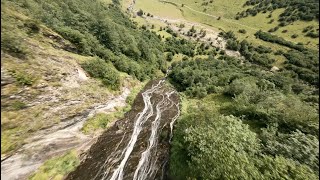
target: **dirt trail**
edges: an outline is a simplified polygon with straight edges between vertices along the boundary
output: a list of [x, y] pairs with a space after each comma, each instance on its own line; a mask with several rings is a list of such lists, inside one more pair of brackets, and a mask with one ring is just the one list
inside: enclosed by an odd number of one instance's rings
[[68, 150], [76, 148], [80, 151], [85, 151], [97, 138], [87, 135], [85, 135], [80, 131], [85, 121], [98, 112], [110, 113], [116, 111], [115, 107], [122, 107], [126, 105], [125, 101], [130, 92], [128, 88], [123, 88], [123, 92], [121, 95], [112, 97], [111, 99], [104, 104], [99, 105], [87, 110], [80, 115], [68, 121], [63, 122], [51, 128], [42, 130], [37, 133], [37, 135], [27, 139], [28, 143], [23, 146], [13, 155], [1, 161], [1, 177], [5, 180], [18, 180], [25, 179], [40, 166], [43, 162], [51, 157], [62, 154]]

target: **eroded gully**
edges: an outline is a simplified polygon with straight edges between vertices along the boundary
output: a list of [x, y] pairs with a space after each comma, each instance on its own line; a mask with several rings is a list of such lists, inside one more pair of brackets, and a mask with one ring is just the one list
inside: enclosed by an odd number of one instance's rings
[[173, 124], [180, 114], [179, 105], [179, 97], [176, 91], [168, 87], [163, 79], [149, 82], [144, 89], [140, 92], [136, 98], [131, 111], [127, 113], [123, 119], [118, 120], [115, 124], [102, 134], [94, 145], [89, 150], [85, 159], [76, 170], [67, 175], [66, 179], [92, 180], [96, 179], [103, 180], [120, 180], [125, 179], [142, 180], [161, 179], [166, 177], [166, 171], [169, 154], [170, 143], [172, 136], [172, 132]]

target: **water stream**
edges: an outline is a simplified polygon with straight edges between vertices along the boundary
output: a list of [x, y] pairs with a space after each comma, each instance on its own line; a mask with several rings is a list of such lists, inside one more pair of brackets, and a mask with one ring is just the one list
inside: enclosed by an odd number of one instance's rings
[[149, 82], [141, 93], [137, 97], [134, 103], [131, 111], [126, 114], [125, 118], [117, 121], [114, 126], [109, 129], [98, 139], [97, 143], [93, 145], [87, 155], [87, 157], [77, 168], [77, 169], [69, 174], [66, 179], [91, 179], [114, 180], [130, 179], [131, 180], [142, 180], [161, 179], [166, 176], [166, 166], [168, 161], [170, 145], [172, 134], [173, 124], [180, 114], [179, 105], [179, 98], [177, 92], [167, 86], [164, 79]]

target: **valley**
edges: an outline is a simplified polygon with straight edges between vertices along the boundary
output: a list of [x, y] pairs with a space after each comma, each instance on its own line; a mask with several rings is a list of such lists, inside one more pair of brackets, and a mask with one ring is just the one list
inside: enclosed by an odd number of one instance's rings
[[319, 54], [319, 21], [318, 10], [311, 0], [277, 1], [231, 0], [227, 2], [222, 0], [114, 0], [91, 1], [73, 0], [67, 1], [6, 0], [2, 3], [1, 72], [1, 177], [7, 180], [24, 179], [38, 180], [47, 179], [76, 179], [83, 180], [104, 179], [108, 180], [145, 179], [304, 179], [319, 179], [319, 136], [319, 104]]

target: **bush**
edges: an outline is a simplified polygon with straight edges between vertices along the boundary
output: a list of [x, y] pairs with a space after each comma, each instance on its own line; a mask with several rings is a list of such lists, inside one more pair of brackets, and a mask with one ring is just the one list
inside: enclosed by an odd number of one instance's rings
[[277, 131], [277, 126], [273, 127], [272, 125], [267, 128], [262, 129], [261, 137], [265, 153], [272, 155], [276, 154], [287, 158], [291, 158], [297, 161], [302, 164], [304, 164], [310, 167], [315, 171], [317, 171], [319, 167], [318, 152], [319, 154], [319, 143], [318, 139], [314, 136], [305, 134], [298, 130], [295, 131], [289, 134], [284, 134]]
[[201, 98], [205, 97], [207, 94], [206, 88], [201, 85], [202, 84], [197, 84], [197, 85], [190, 87], [189, 86], [186, 90], [186, 95], [191, 96], [189, 97], [194, 97]]
[[228, 39], [226, 44], [226, 48], [231, 50], [238, 51], [240, 49], [240, 45], [239, 42], [231, 39]]
[[168, 54], [167, 52], [166, 59], [168, 61], [172, 61], [173, 57], [173, 55], [170, 51]]
[[[283, 26], [298, 20], [311, 21], [315, 19], [319, 19], [319, 10], [318, 6], [319, 4], [318, 0], [317, 2], [310, 0], [305, 0], [301, 1], [297, 0], [287, 0], [277, 1], [263, 0], [259, 1], [253, 0], [249, 0], [243, 5], [246, 6], [252, 6], [238, 14], [242, 17], [245, 17], [249, 15], [255, 16], [256, 14], [260, 12], [265, 13], [269, 11], [272, 13], [275, 9], [284, 8], [284, 12], [280, 14], [279, 20], [280, 24], [278, 25]], [[270, 13], [267, 17], [268, 18], [272, 17]]]
[[89, 55], [91, 52], [92, 51], [91, 48], [88, 43], [84, 34], [77, 30], [72, 29], [72, 28], [67, 27], [63, 27], [56, 30], [64, 37], [64, 38], [68, 40], [76, 46], [78, 51], [79, 52], [83, 54]]
[[301, 45], [297, 45], [289, 41], [287, 41], [282, 38], [275, 35], [273, 35], [269, 33], [263, 32], [260, 30], [256, 32], [255, 35], [258, 38], [265, 41], [275, 43], [286, 46], [290, 48], [292, 48], [300, 51], [304, 51], [306, 49]]
[[[250, 131], [247, 125], [242, 124], [240, 120], [232, 116], [217, 116], [215, 112], [212, 112], [204, 108], [205, 109], [194, 109], [192, 114], [183, 117], [177, 127], [177, 135], [174, 136], [173, 146], [173, 150], [170, 163], [171, 170], [170, 171], [173, 179], [187, 179], [187, 177], [194, 179], [230, 179], [234, 178], [239, 179], [249, 179], [259, 174], [253, 163], [253, 156], [258, 152], [259, 146], [258, 140], [255, 134]], [[181, 167], [178, 172], [171, 167]], [[192, 126], [196, 119], [197, 125]]]
[[40, 32], [40, 27], [39, 22], [32, 20], [26, 20], [26, 22], [24, 24], [25, 27], [28, 28], [28, 32], [29, 34], [38, 33]]
[[35, 82], [35, 78], [28, 74], [29, 73], [23, 72], [19, 72], [13, 71], [12, 74], [13, 76], [16, 80], [18, 84], [24, 86], [24, 85], [29, 86], [30, 86]]
[[237, 32], [244, 34], [246, 34], [246, 30], [245, 29], [241, 29]]
[[83, 69], [89, 73], [92, 77], [101, 79], [102, 83], [107, 86], [114, 90], [118, 90], [120, 86], [120, 78], [119, 74], [112, 66], [112, 64], [108, 63], [107, 64], [104, 60], [97, 58], [96, 58], [86, 62], [81, 65]]
[[234, 40], [236, 40], [237, 39], [233, 31], [230, 31], [226, 32], [220, 32], [219, 35], [220, 36], [227, 40], [229, 39]]
[[319, 36], [319, 32], [315, 33], [313, 32], [309, 32], [305, 35], [308, 37], [314, 38], [318, 38]]
[[242, 79], [237, 79], [233, 81], [232, 82], [226, 89], [224, 94], [229, 95], [234, 97], [238, 95], [239, 95], [245, 91], [252, 90], [258, 90], [258, 88], [256, 84], [254, 79], [250, 78], [244, 78]]
[[137, 12], [138, 17], [139, 16], [142, 16], [144, 13], [141, 9]]
[[23, 44], [23, 40], [19, 36], [15, 36], [11, 34], [7, 33], [1, 33], [1, 50], [2, 50], [7, 53], [15, 57], [21, 58], [25, 58], [28, 52], [26, 47]]

